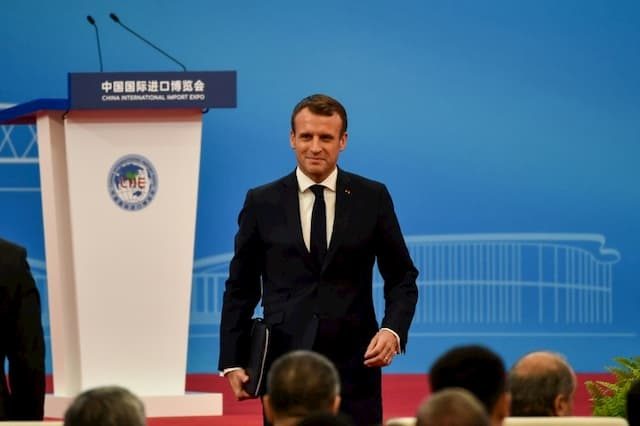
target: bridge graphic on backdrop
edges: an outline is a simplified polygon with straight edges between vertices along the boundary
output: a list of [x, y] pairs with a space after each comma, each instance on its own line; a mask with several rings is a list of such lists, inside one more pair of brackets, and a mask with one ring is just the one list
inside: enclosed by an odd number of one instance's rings
[[[591, 325], [611, 325], [613, 321], [613, 267], [621, 259], [618, 251], [604, 247], [605, 239], [599, 234], [516, 233], [508, 234], [428, 235], [405, 237], [412, 258], [420, 272], [418, 283], [419, 299], [411, 332], [418, 335], [421, 330], [439, 329], [454, 334], [461, 331], [494, 329], [502, 331], [512, 329], [544, 330], [557, 327], [565, 331]], [[197, 260], [194, 269], [192, 324], [219, 324], [222, 295], [232, 253]], [[376, 311], [380, 316], [384, 308], [383, 281], [376, 267], [373, 280], [373, 294]]]
[[[411, 256], [419, 271], [419, 300], [410, 334], [417, 336], [475, 334], [512, 335], [586, 335], [595, 331], [601, 335], [630, 337], [636, 335], [612, 331], [613, 322], [614, 268], [621, 258], [616, 249], [605, 248], [605, 236], [598, 234], [561, 233], [496, 233], [498, 234], [434, 235], [407, 236], [406, 240]], [[215, 335], [219, 324], [223, 291], [232, 254], [226, 253], [195, 260], [193, 274], [191, 312], [192, 335]], [[0, 126], [0, 167], [38, 169], [37, 147], [35, 126]], [[30, 259], [32, 270], [43, 299], [43, 323], [48, 334], [46, 266], [42, 260]], [[39, 182], [30, 186], [10, 178], [7, 183], [0, 179], [0, 192], [40, 192]], [[376, 311], [380, 317], [384, 307], [382, 279], [376, 267], [373, 282], [373, 295]], [[10, 106], [0, 103], [0, 108]]]
[[[9, 167], [25, 167], [35, 169], [38, 167], [38, 154], [36, 133], [36, 129], [34, 125], [0, 125], [0, 166]], [[11, 178], [8, 183], [3, 178], [0, 182], [0, 192], [40, 192], [39, 184], [35, 185], [25, 185]], [[0, 104], [0, 109], [9, 108], [10, 104]]]
[[[612, 330], [613, 323], [614, 267], [620, 260], [620, 252], [604, 247], [605, 239], [600, 234], [517, 233], [513, 234], [422, 235], [405, 237], [413, 261], [421, 272], [418, 282], [419, 299], [411, 331], [414, 336], [447, 335], [536, 335], [540, 336], [567, 335], [584, 336], [592, 334], [595, 326], [600, 335], [631, 337], [630, 333], [619, 333]], [[195, 260], [193, 274], [191, 312], [192, 338], [200, 335], [215, 336], [219, 325], [224, 287], [232, 254], [226, 253]], [[377, 314], [383, 313], [383, 281], [376, 267], [373, 282], [373, 296]], [[46, 295], [46, 271], [43, 261], [30, 260], [41, 293]], [[48, 316], [45, 308], [43, 315], [46, 329]]]

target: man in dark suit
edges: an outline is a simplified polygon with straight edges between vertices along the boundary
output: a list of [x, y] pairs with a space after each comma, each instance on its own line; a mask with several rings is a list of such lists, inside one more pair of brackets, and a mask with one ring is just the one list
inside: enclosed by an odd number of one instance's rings
[[[44, 357], [44, 345], [39, 294], [27, 263], [25, 250], [0, 238], [0, 420], [41, 420], [43, 416], [45, 384]], [[8, 382], [4, 372], [5, 359], [9, 361]]]
[[[326, 95], [311, 95], [297, 104], [291, 116], [290, 144], [296, 155], [297, 167], [294, 172], [273, 182], [249, 191], [239, 218], [239, 228], [235, 240], [235, 251], [223, 300], [219, 368], [224, 372], [238, 400], [249, 398], [242, 385], [249, 379], [242, 366], [246, 365], [250, 320], [255, 307], [262, 297], [264, 320], [272, 328], [272, 340], [267, 365], [282, 354], [295, 349], [311, 349], [327, 356], [337, 366], [342, 382], [342, 411], [353, 418], [356, 425], [380, 424], [382, 420], [381, 387], [381, 367], [389, 365], [397, 353], [404, 351], [418, 296], [416, 282], [418, 272], [412, 262], [405, 244], [389, 193], [384, 185], [337, 168], [338, 156], [347, 145], [347, 116], [342, 104]], [[380, 328], [375, 317], [372, 295], [372, 271], [376, 259], [384, 284], [385, 309]]]

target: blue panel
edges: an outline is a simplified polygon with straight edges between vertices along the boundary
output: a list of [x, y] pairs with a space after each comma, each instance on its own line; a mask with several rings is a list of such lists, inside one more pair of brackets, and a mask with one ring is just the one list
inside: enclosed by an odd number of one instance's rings
[[[247, 190], [292, 171], [296, 162], [289, 146], [289, 115], [296, 102], [310, 93], [325, 92], [343, 101], [349, 113], [349, 141], [338, 162], [344, 169], [386, 182], [419, 272], [420, 299], [407, 350], [387, 371], [424, 372], [437, 355], [454, 344], [476, 342], [498, 349], [508, 364], [527, 351], [544, 348], [563, 352], [580, 372], [603, 371], [615, 356], [640, 354], [640, 250], [640, 166], [640, 55], [640, 1], [557, 0], [517, 1], [501, 0], [441, 2], [408, 0], [395, 5], [387, 1], [253, 2], [250, 7], [233, 2], [140, 0], [120, 3], [117, 13], [135, 29], [193, 69], [238, 70], [237, 108], [211, 110], [203, 119], [189, 359], [189, 371], [215, 371], [218, 349], [219, 309], [240, 208]], [[2, 12], [10, 18], [0, 26], [0, 102], [18, 102], [39, 97], [67, 97], [67, 73], [98, 71], [94, 29], [77, 12], [86, 8], [82, 0], [69, 0], [67, 7], [39, 0], [36, 14], [31, 2], [6, 2]], [[0, 235], [26, 244], [31, 259], [45, 259], [36, 150], [33, 127], [0, 126]], [[100, 27], [105, 70], [140, 72], [175, 69], [175, 64], [107, 19], [113, 5], [95, 3], [91, 12]], [[376, 272], [373, 289], [378, 312], [382, 308], [381, 279]], [[45, 292], [46, 271], [40, 267], [37, 274]]]
[[69, 97], [71, 109], [128, 109], [191, 108], [236, 108], [236, 71], [185, 71], [183, 72], [148, 72], [90, 73], [69, 73]]
[[4, 125], [13, 124], [35, 124], [36, 116], [39, 111], [52, 110], [64, 111], [68, 109], [69, 103], [67, 99], [37, 99], [5, 109], [0, 110], [0, 124]]

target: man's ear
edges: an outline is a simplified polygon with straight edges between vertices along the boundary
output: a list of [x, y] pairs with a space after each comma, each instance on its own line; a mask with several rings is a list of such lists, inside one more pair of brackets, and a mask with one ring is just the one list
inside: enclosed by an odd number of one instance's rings
[[494, 407], [494, 411], [491, 417], [496, 420], [497, 424], [502, 424], [502, 420], [510, 415], [511, 397], [511, 392], [503, 392], [496, 403]]
[[271, 407], [269, 396], [270, 395], [265, 395], [262, 397], [263, 409], [264, 407], [265, 416], [269, 422], [273, 424], [274, 422], [273, 415], [273, 411]]
[[295, 134], [293, 130], [291, 130], [290, 133], [290, 147], [293, 149], [295, 149]]
[[572, 404], [571, 397], [566, 395], [561, 394], [556, 396], [554, 400], [554, 415], [559, 416], [571, 416], [573, 409]]
[[333, 404], [331, 411], [333, 414], [338, 414], [341, 402], [341, 397], [338, 395], [336, 395]]
[[348, 137], [348, 133], [346, 131], [342, 136], [339, 143], [340, 147], [339, 150], [342, 151], [346, 148], [347, 144]]

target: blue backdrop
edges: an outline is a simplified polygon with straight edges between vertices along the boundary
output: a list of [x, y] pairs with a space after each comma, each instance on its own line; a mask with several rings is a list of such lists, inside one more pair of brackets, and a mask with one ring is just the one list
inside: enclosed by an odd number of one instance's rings
[[[238, 109], [212, 110], [205, 116], [196, 239], [189, 372], [216, 371], [220, 293], [232, 247], [237, 215], [247, 189], [293, 171], [295, 160], [288, 145], [289, 111], [302, 96], [322, 91], [341, 99], [350, 113], [349, 144], [339, 163], [346, 169], [387, 183], [414, 259], [420, 268], [421, 297], [406, 356], [398, 358], [388, 372], [423, 372], [444, 349], [463, 342], [482, 342], [499, 351], [509, 365], [526, 350], [545, 348], [564, 352], [579, 371], [601, 371], [614, 357], [640, 354], [639, 285], [640, 149], [640, 3], [633, 1], [398, 1], [255, 2], [243, 0], [234, 2], [143, 0], [134, 2], [70, 0], [66, 2], [8, 2], [2, 5], [3, 23], [0, 27], [0, 103], [18, 103], [37, 98], [65, 98], [67, 72], [99, 70], [94, 32], [84, 17], [92, 13], [100, 29], [105, 71], [174, 70], [178, 67], [107, 19], [110, 12], [181, 60], [192, 70], [238, 70]], [[0, 236], [24, 244], [46, 299], [46, 277], [37, 158], [31, 128], [0, 127]]]

